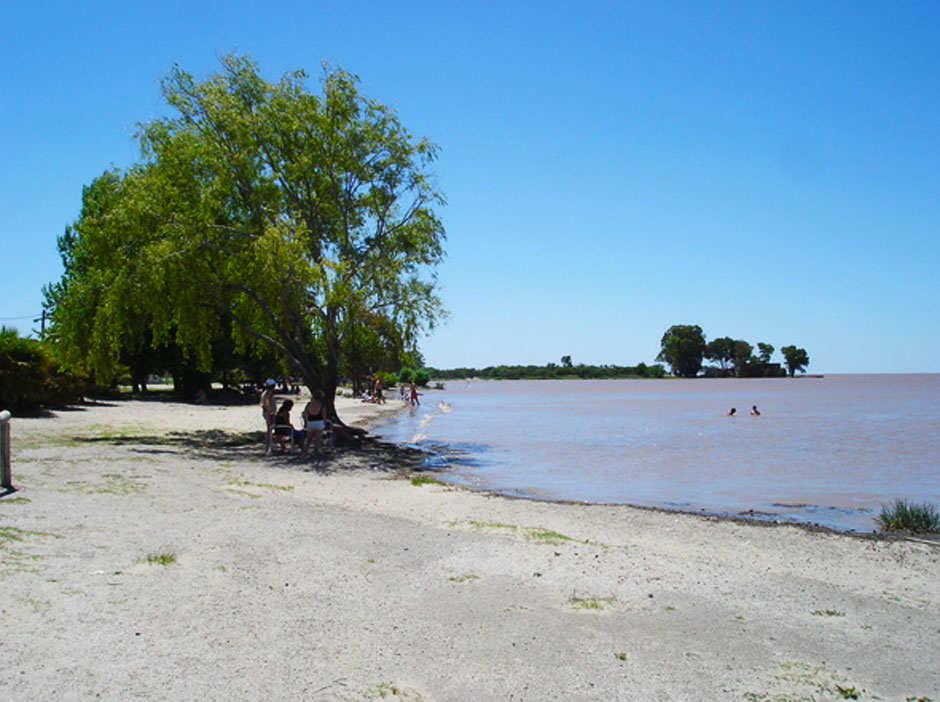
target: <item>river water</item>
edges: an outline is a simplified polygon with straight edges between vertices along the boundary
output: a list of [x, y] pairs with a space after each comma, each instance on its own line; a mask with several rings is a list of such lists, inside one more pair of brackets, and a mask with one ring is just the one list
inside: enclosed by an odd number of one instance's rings
[[[814, 523], [844, 531], [873, 532], [879, 507], [897, 498], [940, 503], [940, 374], [910, 375], [888, 374], [766, 379], [495, 381], [448, 382], [444, 391], [425, 390], [420, 404], [375, 429], [384, 439], [418, 446], [428, 452], [428, 464], [445, 470], [444, 479], [499, 492], [541, 499], [631, 504], [730, 516]], [[757, 405], [761, 416], [749, 416], [751, 405]], [[737, 408], [737, 416], [725, 416], [730, 407]]]

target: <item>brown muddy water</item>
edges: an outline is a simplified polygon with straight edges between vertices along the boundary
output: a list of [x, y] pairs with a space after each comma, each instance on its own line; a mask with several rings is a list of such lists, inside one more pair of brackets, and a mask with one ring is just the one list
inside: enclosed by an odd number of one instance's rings
[[[448, 382], [444, 391], [426, 390], [419, 405], [375, 430], [386, 439], [419, 446], [428, 452], [428, 465], [443, 469], [448, 480], [499, 492], [541, 499], [631, 504], [730, 516], [813, 523], [844, 531], [876, 531], [874, 517], [883, 505], [897, 498], [940, 504], [940, 374], [886, 374], [767, 379], [496, 381]], [[749, 416], [751, 405], [757, 405], [761, 416]], [[731, 406], [737, 408], [737, 416], [725, 416]]]

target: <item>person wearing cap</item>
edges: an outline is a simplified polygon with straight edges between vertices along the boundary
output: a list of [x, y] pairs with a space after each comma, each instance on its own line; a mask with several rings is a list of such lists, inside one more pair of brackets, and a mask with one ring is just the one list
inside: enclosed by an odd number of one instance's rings
[[274, 392], [276, 384], [274, 379], [270, 378], [265, 381], [265, 389], [261, 395], [260, 404], [266, 424], [266, 452], [270, 453], [272, 449], [272, 432], [275, 421], [277, 410]]

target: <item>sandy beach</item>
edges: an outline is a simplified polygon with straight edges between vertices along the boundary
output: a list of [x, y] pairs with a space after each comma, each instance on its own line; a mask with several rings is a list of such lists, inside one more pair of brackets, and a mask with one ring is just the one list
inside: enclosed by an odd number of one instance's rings
[[[408, 454], [375, 444], [360, 450], [334, 448], [318, 459], [263, 454], [258, 407], [197, 406], [161, 401], [118, 401], [59, 412], [47, 418], [12, 420], [13, 479], [18, 491], [0, 497], [0, 610], [2, 616], [0, 700], [737, 700], [756, 701], [940, 699], [940, 547], [936, 542], [851, 536], [790, 526], [768, 526], [618, 506], [549, 503], [501, 497], [433, 483], [412, 484]], [[346, 422], [369, 424], [380, 412], [401, 411], [397, 400], [380, 407], [345, 399], [339, 409]]]

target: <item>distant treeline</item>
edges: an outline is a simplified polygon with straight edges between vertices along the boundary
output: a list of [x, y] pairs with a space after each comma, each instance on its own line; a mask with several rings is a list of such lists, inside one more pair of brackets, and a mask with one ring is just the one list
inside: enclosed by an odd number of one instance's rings
[[641, 378], [663, 378], [666, 371], [661, 364], [648, 365], [641, 363], [635, 366], [603, 365], [599, 366], [582, 364], [574, 365], [568, 363], [560, 365], [550, 363], [544, 366], [530, 365], [492, 366], [481, 369], [471, 368], [438, 369], [434, 368], [426, 369], [433, 380], [451, 380], [469, 378], [494, 379], [601, 379]]

